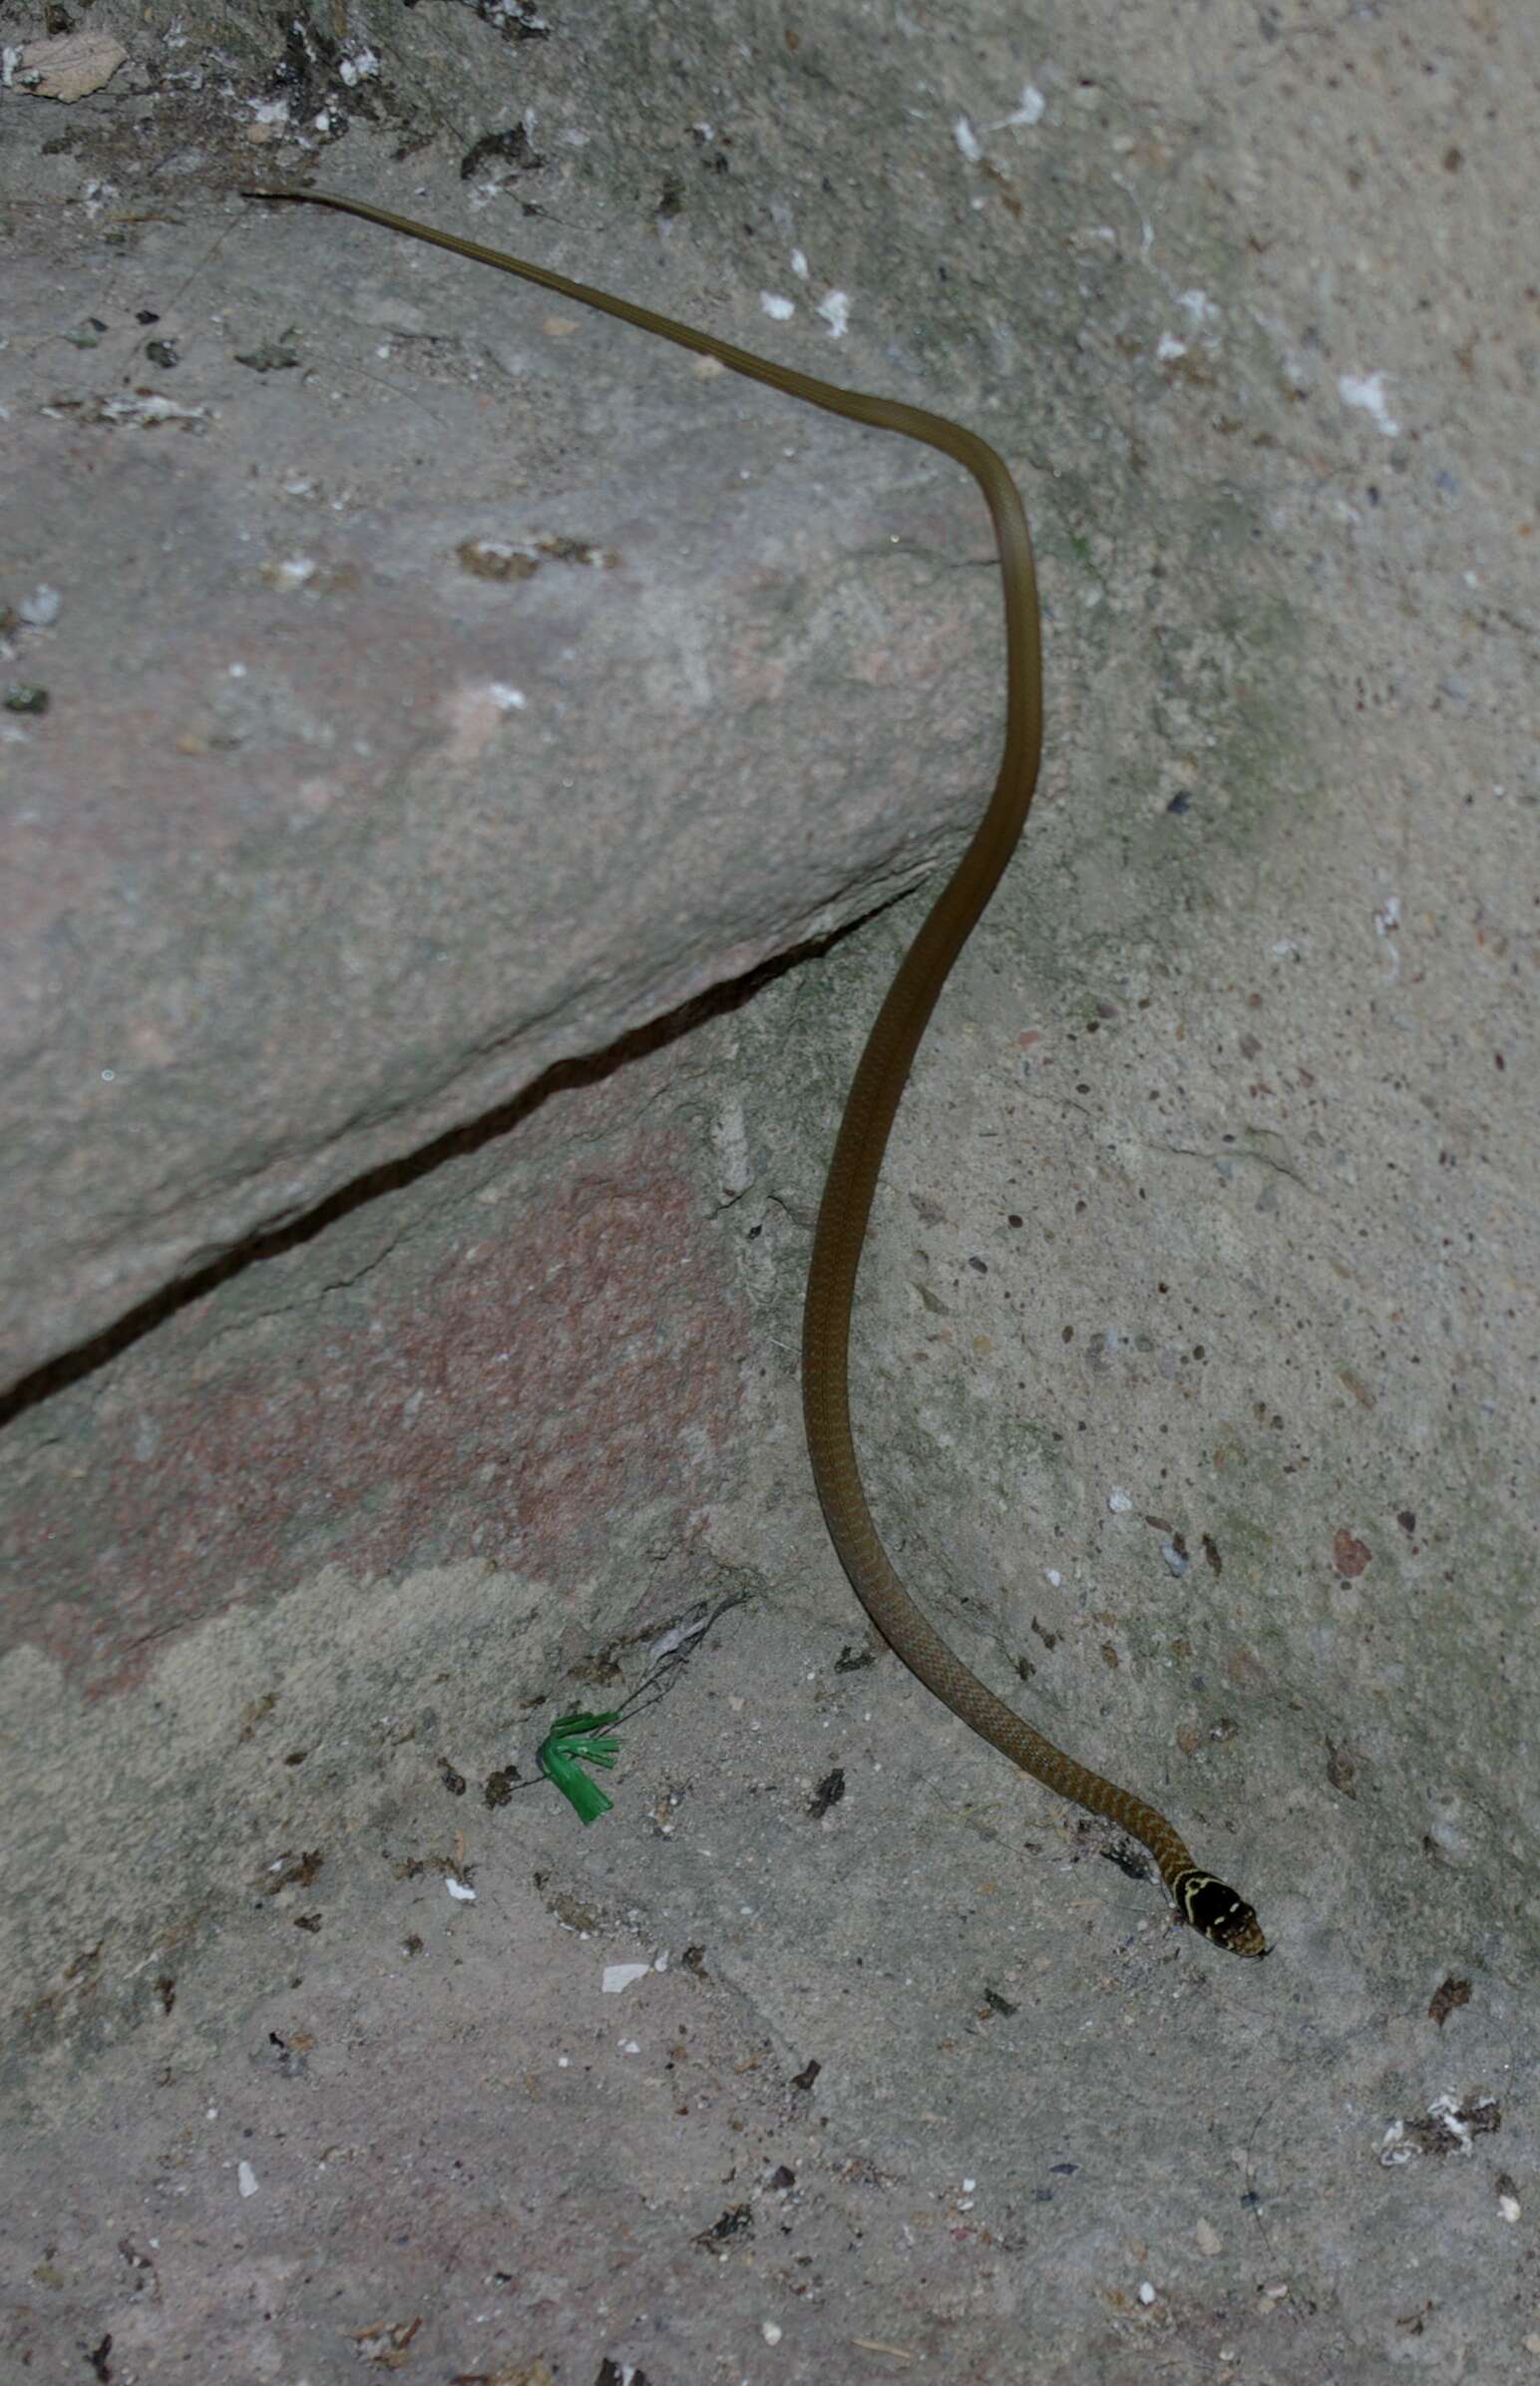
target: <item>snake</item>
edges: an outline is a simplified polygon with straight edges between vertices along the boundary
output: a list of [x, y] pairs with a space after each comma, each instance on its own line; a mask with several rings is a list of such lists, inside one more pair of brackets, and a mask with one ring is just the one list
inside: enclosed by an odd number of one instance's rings
[[506, 252], [353, 198], [292, 185], [242, 192], [244, 198], [336, 209], [515, 276], [706, 357], [733, 372], [851, 422], [904, 436], [954, 459], [969, 473], [987, 506], [996, 545], [1003, 599], [1007, 700], [1003, 749], [991, 796], [963, 852], [906, 952], [867, 1036], [846, 1100], [817, 1215], [804, 1310], [801, 1376], [805, 1431], [816, 1489], [832, 1543], [868, 1618], [909, 1671], [964, 1724], [1045, 1788], [1132, 1835], [1152, 1854], [1176, 1916], [1213, 1944], [1244, 1957], [1262, 1957], [1268, 1947], [1254, 1909], [1239, 1893], [1201, 1867], [1164, 1813], [1058, 1749], [994, 1694], [953, 1651], [900, 1579], [874, 1522], [858, 1462], [849, 1390], [850, 1337], [857, 1280], [885, 1149], [922, 1038], [945, 983], [1017, 848], [1037, 779], [1042, 743], [1041, 627], [1032, 546], [1021, 497], [1001, 456], [971, 430], [936, 412], [890, 397], [862, 393], [765, 358], [673, 318]]

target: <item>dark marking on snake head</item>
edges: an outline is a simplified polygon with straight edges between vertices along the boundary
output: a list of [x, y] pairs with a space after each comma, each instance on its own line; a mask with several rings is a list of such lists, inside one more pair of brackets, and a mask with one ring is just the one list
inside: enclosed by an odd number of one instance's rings
[[1172, 1894], [1188, 1924], [1220, 1947], [1243, 1956], [1260, 1957], [1267, 1953], [1267, 1944], [1255, 1911], [1235, 1890], [1213, 1876], [1192, 1869], [1179, 1875], [1171, 1885]]

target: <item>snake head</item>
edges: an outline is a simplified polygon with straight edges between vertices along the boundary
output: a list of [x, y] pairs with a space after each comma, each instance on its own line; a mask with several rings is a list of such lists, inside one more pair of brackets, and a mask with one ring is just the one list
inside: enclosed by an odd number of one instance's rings
[[1267, 1953], [1267, 1944], [1255, 1911], [1237, 1892], [1213, 1876], [1191, 1868], [1181, 1873], [1171, 1884], [1171, 1893], [1186, 1923], [1219, 1946], [1244, 1957], [1261, 1957]]

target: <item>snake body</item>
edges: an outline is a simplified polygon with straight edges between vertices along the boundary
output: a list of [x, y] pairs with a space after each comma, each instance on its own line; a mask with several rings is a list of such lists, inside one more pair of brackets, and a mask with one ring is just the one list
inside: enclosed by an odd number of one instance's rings
[[1041, 745], [1040, 625], [1030, 539], [1021, 500], [1003, 460], [981, 438], [950, 419], [902, 401], [852, 391], [759, 356], [678, 321], [488, 246], [353, 199], [295, 188], [247, 192], [247, 197], [332, 207], [505, 271], [701, 354], [750, 379], [856, 423], [897, 433], [951, 456], [970, 473], [988, 508], [1000, 561], [1006, 645], [1007, 711], [1004, 747], [994, 789], [977, 828], [904, 958], [868, 1036], [844, 1110], [816, 1224], [804, 1317], [802, 1383], [806, 1433], [817, 1489], [833, 1544], [871, 1621], [911, 1672], [972, 1730], [1050, 1790], [1128, 1831], [1150, 1849], [1178, 1915], [1214, 1943], [1240, 1955], [1261, 1956], [1267, 1945], [1251, 1905], [1199, 1866], [1164, 1814], [1059, 1750], [996, 1697], [953, 1652], [903, 1585], [879, 1537], [862, 1483], [849, 1410], [849, 1341], [856, 1283], [881, 1164], [903, 1090], [941, 989], [1016, 848], [1036, 781]]

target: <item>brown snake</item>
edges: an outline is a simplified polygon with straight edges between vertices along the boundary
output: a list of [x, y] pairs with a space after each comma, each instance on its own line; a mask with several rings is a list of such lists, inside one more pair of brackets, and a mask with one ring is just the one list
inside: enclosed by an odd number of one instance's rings
[[950, 455], [971, 473], [988, 507], [1001, 566], [1007, 661], [1007, 720], [1003, 755], [992, 795], [974, 834], [904, 958], [867, 1039], [844, 1110], [815, 1229], [804, 1320], [802, 1382], [806, 1431], [816, 1484], [834, 1546], [871, 1620], [911, 1672], [975, 1732], [1052, 1790], [1123, 1827], [1151, 1850], [1178, 1915], [1213, 1942], [1240, 1955], [1261, 1956], [1267, 1945], [1253, 1908], [1227, 1885], [1201, 1870], [1164, 1814], [1061, 1752], [1004, 1704], [954, 1654], [903, 1586], [878, 1535], [861, 1480], [850, 1417], [848, 1364], [853, 1300], [876, 1184], [900, 1098], [941, 989], [1016, 848], [1036, 780], [1041, 744], [1040, 627], [1030, 539], [1019, 495], [1001, 458], [976, 435], [945, 417], [904, 402], [850, 391], [748, 352], [692, 327], [506, 253], [356, 199], [285, 187], [243, 196], [332, 207], [506, 271], [711, 358], [742, 375], [852, 421], [901, 434]]

